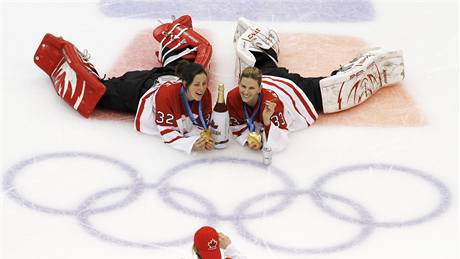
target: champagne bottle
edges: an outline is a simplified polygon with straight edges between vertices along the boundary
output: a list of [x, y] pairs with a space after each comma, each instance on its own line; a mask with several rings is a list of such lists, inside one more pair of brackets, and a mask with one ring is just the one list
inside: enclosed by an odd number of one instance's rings
[[223, 85], [222, 83], [218, 85], [218, 97], [217, 102], [214, 107], [214, 111], [219, 113], [223, 113], [227, 112], [227, 107], [225, 103], [225, 99], [224, 94], [225, 90], [224, 83]]
[[212, 113], [211, 120], [210, 128], [211, 130], [212, 136], [215, 142], [215, 149], [221, 149], [226, 147], [229, 140], [229, 115], [225, 101], [224, 92], [225, 94], [225, 89], [224, 84], [218, 84], [218, 97]]

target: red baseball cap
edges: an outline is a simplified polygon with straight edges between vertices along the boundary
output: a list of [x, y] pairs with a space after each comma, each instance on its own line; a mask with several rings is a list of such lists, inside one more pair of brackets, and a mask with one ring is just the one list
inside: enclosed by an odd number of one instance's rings
[[214, 228], [208, 226], [204, 226], [197, 231], [194, 236], [194, 245], [202, 259], [221, 259], [219, 236], [217, 232]]

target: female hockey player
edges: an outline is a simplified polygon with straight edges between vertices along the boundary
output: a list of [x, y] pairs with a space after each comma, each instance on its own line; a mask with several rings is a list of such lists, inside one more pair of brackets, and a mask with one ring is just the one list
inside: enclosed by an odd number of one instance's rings
[[214, 149], [214, 143], [208, 126], [212, 109], [211, 96], [207, 86], [208, 78], [205, 70], [208, 66], [212, 52], [212, 47], [206, 39], [193, 30], [191, 16], [184, 15], [170, 23], [163, 24], [154, 29], [153, 36], [160, 44], [160, 51], [156, 53], [163, 66], [144, 71], [131, 71], [118, 78], [101, 79], [94, 68], [88, 61], [89, 57], [77, 50], [73, 44], [50, 34], [45, 35], [35, 55], [34, 62], [49, 75], [58, 94], [83, 116], [88, 117], [96, 106], [116, 111], [135, 114], [135, 129], [146, 134], [160, 135], [165, 143], [176, 149], [187, 152], [209, 150]]
[[298, 74], [291, 73], [285, 68], [277, 67], [278, 55], [278, 36], [274, 31], [255, 24], [241, 17], [238, 22], [234, 38], [237, 57], [237, 67], [239, 74], [238, 86], [230, 91], [227, 96], [227, 104], [230, 117], [230, 127], [233, 135], [240, 144], [245, 145], [254, 150], [258, 150], [265, 146], [270, 147], [273, 152], [282, 150], [288, 143], [288, 132], [302, 129], [311, 126], [318, 117], [318, 113], [332, 113], [347, 109], [361, 103], [382, 87], [399, 82], [404, 78], [404, 65], [401, 51], [384, 51], [380, 49], [373, 49], [361, 54], [348, 64], [335, 71], [328, 77], [303, 77]]
[[[223, 233], [218, 233], [213, 227], [205, 226], [196, 231], [194, 238], [193, 251], [197, 258], [202, 259], [245, 259], [246, 257], [241, 254], [231, 242], [230, 238]], [[224, 253], [223, 258], [220, 249], [222, 249]]]

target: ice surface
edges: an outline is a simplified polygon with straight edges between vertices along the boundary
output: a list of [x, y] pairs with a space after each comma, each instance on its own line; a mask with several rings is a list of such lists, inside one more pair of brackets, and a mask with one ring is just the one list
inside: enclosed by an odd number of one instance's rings
[[[3, 258], [13, 259], [26, 258], [48, 259], [73, 258], [191, 258], [192, 233], [203, 224], [210, 224], [229, 235], [233, 243], [249, 258], [382, 258], [457, 259], [458, 219], [458, 5], [455, 1], [432, 2], [415, 2], [349, 1], [354, 4], [363, 3], [374, 12], [351, 22], [324, 19], [315, 22], [291, 15], [287, 20], [262, 18], [288, 39], [280, 44], [287, 47], [304, 40], [291, 35], [310, 36], [310, 45], [299, 46], [301, 58], [291, 61], [297, 70], [307, 66], [327, 68], [336, 64], [334, 49], [348, 51], [362, 43], [403, 49], [407, 78], [398, 88], [405, 90], [376, 96], [362, 114], [357, 111], [351, 116], [336, 114], [337, 118], [325, 117], [309, 129], [292, 134], [287, 151], [273, 155], [272, 169], [263, 167], [261, 154], [246, 150], [232, 142], [227, 149], [203, 154], [186, 155], [167, 147], [158, 138], [136, 133], [129, 117], [104, 113], [85, 119], [65, 104], [56, 94], [47, 76], [33, 64], [33, 55], [45, 32], [61, 35], [92, 54], [92, 62], [102, 74], [115, 70], [114, 66], [134, 38], [152, 29], [157, 23], [153, 13], [136, 17], [132, 15], [108, 16], [100, 7], [108, 1], [42, 1], [8, 1], [1, 4], [1, 72], [2, 144], [2, 239]], [[225, 83], [227, 90], [233, 85], [234, 54], [232, 48], [234, 21], [207, 16], [196, 20], [193, 26], [206, 32], [212, 40], [214, 49], [212, 78]], [[332, 51], [328, 60], [312, 54], [320, 44]], [[387, 105], [394, 95], [407, 105]], [[383, 120], [386, 112], [408, 120]], [[424, 120], [410, 119], [416, 112]], [[156, 1], [141, 1], [148, 7]], [[328, 179], [319, 188], [320, 179]]]

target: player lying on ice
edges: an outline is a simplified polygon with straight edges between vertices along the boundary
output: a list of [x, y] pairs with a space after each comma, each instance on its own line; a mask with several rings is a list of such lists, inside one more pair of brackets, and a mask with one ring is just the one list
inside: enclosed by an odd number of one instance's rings
[[193, 29], [191, 17], [186, 15], [168, 23], [162, 24], [153, 30], [153, 36], [160, 44], [160, 51], [156, 54], [163, 66], [144, 71], [131, 71], [118, 78], [104, 79], [100, 78], [94, 68], [88, 61], [89, 57], [81, 52], [71, 43], [50, 34], [45, 35], [34, 57], [34, 62], [49, 75], [58, 94], [77, 111], [87, 118], [96, 106], [120, 112], [125, 112], [135, 114], [135, 129], [146, 134], [160, 135], [165, 143], [174, 148], [185, 152], [210, 150], [214, 149], [214, 141], [208, 129], [212, 109], [211, 96], [207, 86], [208, 79], [206, 70], [209, 64], [212, 52], [212, 48], [208, 41]]
[[402, 51], [385, 51], [381, 49], [373, 49], [360, 54], [348, 64], [333, 72], [327, 77], [304, 77], [298, 74], [289, 73], [288, 69], [278, 66], [278, 48], [279, 38], [274, 31], [254, 23], [244, 18], [239, 18], [234, 38], [234, 42], [237, 58], [237, 72], [239, 76], [238, 86], [230, 91], [227, 96], [227, 104], [230, 117], [230, 127], [232, 134], [241, 145], [245, 145], [251, 149], [258, 150], [267, 145], [275, 152], [284, 149], [288, 142], [288, 132], [300, 130], [312, 125], [318, 117], [318, 113], [333, 113], [348, 109], [363, 102], [381, 88], [401, 81], [404, 77], [404, 67]]

